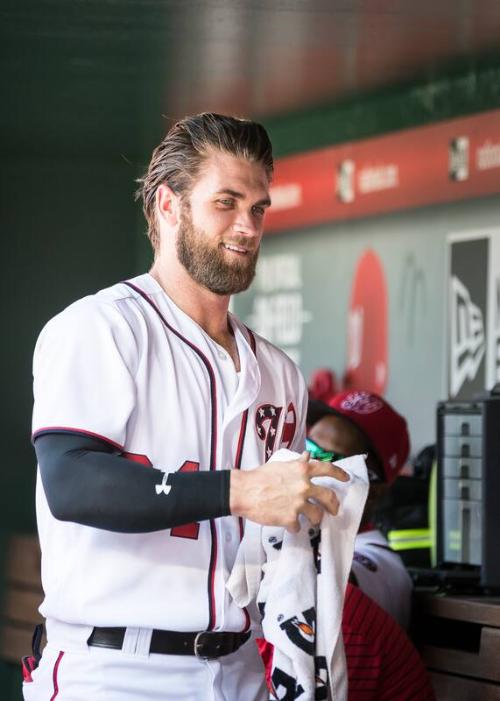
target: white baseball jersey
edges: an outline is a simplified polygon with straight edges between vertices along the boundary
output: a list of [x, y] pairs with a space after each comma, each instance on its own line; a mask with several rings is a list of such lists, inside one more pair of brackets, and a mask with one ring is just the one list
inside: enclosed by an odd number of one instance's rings
[[[233, 315], [229, 316], [239, 353], [241, 370], [238, 374], [229, 355], [171, 300], [148, 273], [75, 302], [45, 325], [34, 352], [34, 436], [53, 430], [79, 432], [101, 438], [129, 458], [165, 471], [192, 470], [251, 469], [265, 462], [275, 450], [284, 447], [302, 452], [307, 399], [305, 384], [299, 370], [284, 353], [250, 331]], [[242, 536], [243, 522], [231, 516], [150, 533], [123, 534], [56, 520], [50, 512], [39, 476], [37, 488], [37, 514], [42, 553], [42, 577], [45, 599], [40, 610], [44, 616], [71, 623], [98, 626], [130, 626], [184, 631], [211, 630], [242, 631], [250, 626], [249, 614], [233, 602], [224, 588]]]
[[387, 540], [380, 531], [375, 529], [360, 533], [356, 536], [352, 569], [360, 588], [382, 608], [394, 617], [403, 628], [408, 628], [410, 618], [413, 584], [410, 576], [398, 554], [391, 550]]

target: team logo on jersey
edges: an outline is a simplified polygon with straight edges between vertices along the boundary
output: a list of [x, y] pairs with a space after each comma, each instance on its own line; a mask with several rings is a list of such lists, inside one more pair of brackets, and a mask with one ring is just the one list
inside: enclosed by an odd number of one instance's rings
[[[255, 424], [258, 437], [265, 442], [265, 456], [267, 460], [272, 456], [276, 443], [279, 421], [283, 411], [283, 407], [279, 407], [271, 404], [262, 404], [257, 409], [255, 419]], [[293, 440], [295, 434], [297, 421], [295, 407], [291, 401], [288, 406], [284, 420], [281, 438], [279, 445], [280, 448], [289, 448]]]
[[282, 407], [277, 407], [270, 404], [265, 404], [258, 407], [255, 418], [256, 432], [261, 441], [265, 441], [265, 454], [267, 460], [273, 455], [277, 434], [277, 430], [279, 421], [282, 411]]
[[280, 447], [285, 448], [289, 448], [293, 440], [295, 434], [296, 428], [296, 411], [294, 405], [290, 402], [287, 409], [287, 413], [285, 417]]
[[169, 473], [165, 472], [163, 475], [161, 483], [155, 485], [155, 490], [157, 495], [163, 494], [167, 495], [169, 494], [171, 490], [171, 486], [167, 484], [168, 476], [169, 478]]
[[314, 652], [315, 631], [316, 623], [316, 615], [315, 608], [313, 607], [305, 611], [300, 616], [294, 616], [280, 624], [280, 628], [284, 630], [290, 640], [298, 647], [308, 654], [313, 656]]

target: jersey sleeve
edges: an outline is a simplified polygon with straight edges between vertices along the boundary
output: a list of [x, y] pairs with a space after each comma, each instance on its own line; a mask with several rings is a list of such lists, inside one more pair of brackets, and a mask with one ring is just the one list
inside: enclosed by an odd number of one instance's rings
[[73, 304], [49, 322], [42, 331], [36, 345], [33, 364], [34, 388], [33, 439], [44, 433], [63, 432], [79, 432], [102, 439], [119, 449], [125, 444], [127, 422], [135, 404], [135, 382], [134, 378], [137, 348], [132, 331], [118, 308], [110, 303], [99, 302], [93, 297], [88, 297]]

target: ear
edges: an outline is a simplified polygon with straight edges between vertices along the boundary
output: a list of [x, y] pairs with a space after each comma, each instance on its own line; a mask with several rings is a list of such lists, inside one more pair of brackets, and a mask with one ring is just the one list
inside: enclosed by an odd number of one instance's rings
[[180, 197], [174, 193], [172, 189], [165, 184], [161, 184], [157, 189], [156, 194], [156, 207], [159, 220], [162, 219], [171, 227], [175, 227], [179, 221], [180, 209]]

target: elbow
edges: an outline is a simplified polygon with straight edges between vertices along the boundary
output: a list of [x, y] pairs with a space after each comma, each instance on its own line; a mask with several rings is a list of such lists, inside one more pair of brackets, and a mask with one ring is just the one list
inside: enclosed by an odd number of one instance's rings
[[63, 521], [75, 521], [75, 514], [72, 513], [71, 506], [61, 493], [60, 490], [49, 488], [48, 490], [44, 483], [44, 491], [49, 510], [52, 515], [56, 520]]
[[68, 484], [68, 475], [66, 470], [66, 475], [57, 462], [53, 462], [49, 465], [39, 464], [41, 479], [45, 496], [49, 510], [53, 517], [60, 521], [74, 521], [76, 515], [74, 512], [74, 498], [69, 500], [68, 496], [71, 491]]
[[68, 509], [68, 505], [63, 502], [63, 501], [56, 498], [50, 498], [46, 493], [47, 501], [50, 512], [55, 519], [61, 521], [75, 521], [75, 518], [70, 509]]

